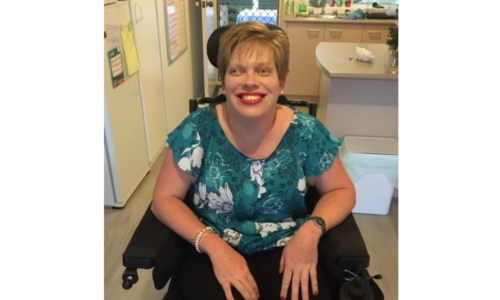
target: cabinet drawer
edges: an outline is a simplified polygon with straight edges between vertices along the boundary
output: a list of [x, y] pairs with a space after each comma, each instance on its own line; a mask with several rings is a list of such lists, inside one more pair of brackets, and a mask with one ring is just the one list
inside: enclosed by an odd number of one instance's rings
[[386, 43], [388, 32], [389, 34], [389, 26], [385, 25], [364, 25], [362, 42], [365, 43]]
[[290, 44], [290, 71], [287, 77], [285, 89], [285, 94], [296, 95], [308, 95], [315, 96], [319, 95], [319, 87], [320, 71], [315, 62], [315, 50], [318, 44], [323, 41], [325, 25], [323, 24], [288, 23], [287, 32]]
[[354, 43], [358, 43], [362, 42], [363, 32], [363, 25], [357, 25], [335, 24], [326, 24], [325, 29], [324, 42], [335, 42]]

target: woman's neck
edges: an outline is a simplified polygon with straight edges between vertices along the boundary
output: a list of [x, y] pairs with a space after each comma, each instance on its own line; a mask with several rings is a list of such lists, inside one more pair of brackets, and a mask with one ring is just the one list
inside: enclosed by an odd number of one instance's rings
[[223, 129], [230, 142], [241, 152], [249, 157], [258, 158], [266, 157], [268, 155], [273, 151], [277, 144], [274, 137], [276, 134], [276, 121], [279, 109], [277, 104], [275, 109], [269, 111], [268, 115], [262, 118], [248, 119], [238, 118], [238, 116], [229, 109], [227, 103], [221, 107], [220, 115], [223, 119]]
[[277, 106], [272, 110], [267, 113], [267, 115], [262, 118], [248, 119], [244, 119], [240, 117], [236, 114], [231, 111], [227, 104], [224, 108], [225, 116], [225, 120], [228, 127], [234, 136], [239, 139], [250, 140], [260, 140], [264, 138], [269, 132], [271, 132], [275, 124], [276, 118], [278, 111]]

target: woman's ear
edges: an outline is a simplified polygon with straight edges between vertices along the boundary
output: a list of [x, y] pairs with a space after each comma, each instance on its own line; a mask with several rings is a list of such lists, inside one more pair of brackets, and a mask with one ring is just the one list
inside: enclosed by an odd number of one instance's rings
[[287, 78], [283, 79], [280, 85], [281, 92], [282, 91], [283, 91], [285, 87], [286, 79]]

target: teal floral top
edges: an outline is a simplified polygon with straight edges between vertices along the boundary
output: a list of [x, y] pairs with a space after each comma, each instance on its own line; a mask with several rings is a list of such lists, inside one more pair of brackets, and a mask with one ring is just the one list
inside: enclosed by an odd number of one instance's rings
[[204, 224], [213, 228], [217, 234], [243, 254], [251, 254], [264, 250], [286, 245], [300, 226], [305, 222], [307, 215], [304, 197], [307, 190], [306, 177], [314, 177], [320, 175], [331, 166], [341, 144], [340, 140], [330, 135], [326, 128], [315, 118], [294, 108], [294, 116], [285, 134], [273, 153], [264, 159], [253, 159], [244, 155], [229, 142], [223, 131], [211, 105], [197, 110], [189, 115], [175, 130], [168, 135], [168, 143], [172, 150], [174, 159], [182, 170], [198, 179], [192, 187], [194, 193], [193, 204], [195, 213]]

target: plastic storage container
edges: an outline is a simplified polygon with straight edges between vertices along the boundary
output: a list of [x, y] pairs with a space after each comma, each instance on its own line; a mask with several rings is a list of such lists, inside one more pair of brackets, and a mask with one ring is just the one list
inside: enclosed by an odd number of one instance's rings
[[293, 15], [294, 13], [294, 0], [287, 0], [285, 4], [285, 14], [288, 15]]
[[307, 5], [305, 1], [306, 0], [302, 0], [302, 1], [299, 5], [299, 7], [298, 12], [302, 13], [306, 13], [307, 11]]
[[339, 156], [347, 173], [353, 182], [356, 190], [356, 204], [352, 212], [360, 213], [386, 215], [388, 213], [394, 189], [398, 187], [398, 141], [392, 138], [350, 136], [346, 136], [340, 150]]

